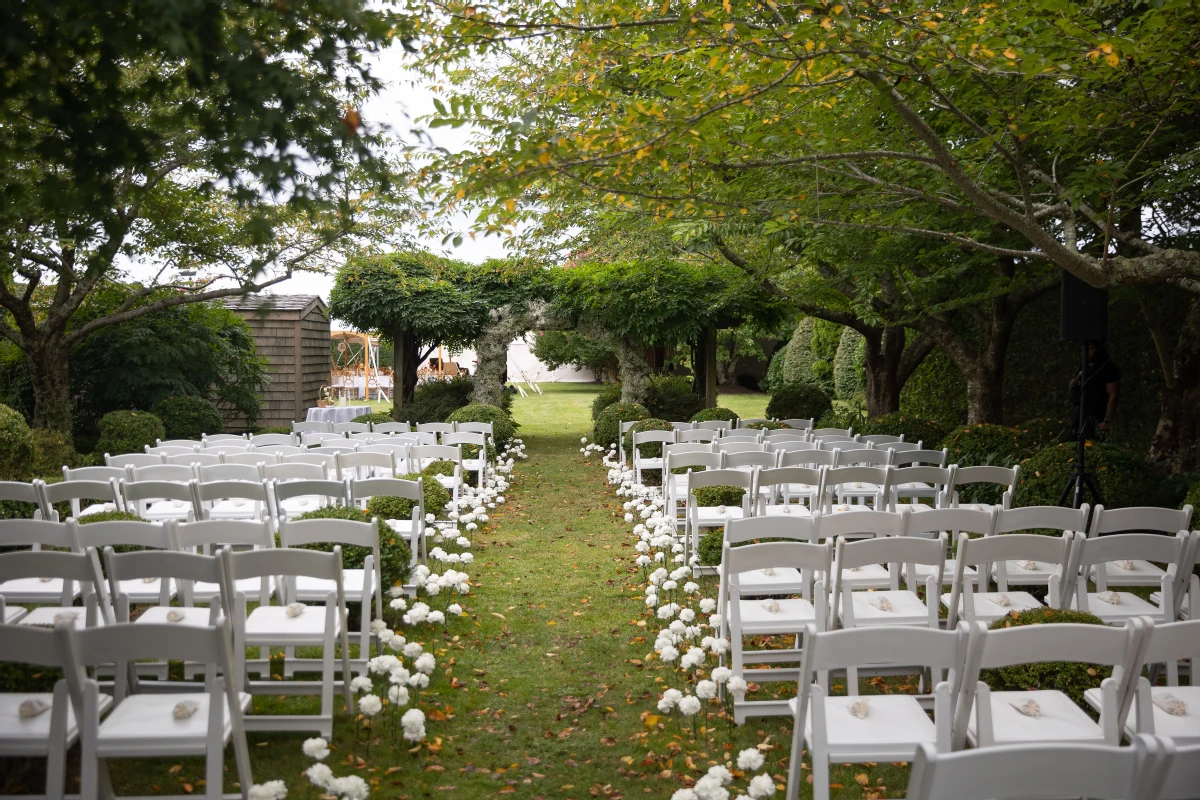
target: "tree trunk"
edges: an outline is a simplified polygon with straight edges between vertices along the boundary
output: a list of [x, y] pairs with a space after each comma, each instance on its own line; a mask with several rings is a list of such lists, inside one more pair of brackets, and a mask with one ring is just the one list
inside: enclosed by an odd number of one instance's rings
[[419, 344], [409, 328], [400, 328], [393, 335], [394, 356], [395, 362], [393, 396], [393, 418], [397, 421], [405, 421], [406, 417], [401, 413], [404, 406], [412, 402], [417, 382], [417, 372], [420, 361]]
[[869, 328], [864, 334], [864, 359], [865, 387], [868, 416], [876, 416], [899, 411], [901, 393], [907, 381], [934, 346], [933, 340], [926, 336], [920, 336], [915, 340], [910, 340], [903, 328], [889, 326], [885, 328]]
[[717, 403], [717, 352], [718, 348], [717, 337], [718, 331], [714, 328], [705, 329], [703, 334], [704, 340], [705, 361], [704, 378], [704, 388], [705, 408], [715, 408]]
[[706, 343], [706, 337], [702, 334], [692, 342], [692, 368], [693, 374], [692, 393], [700, 397], [704, 397], [706, 390], [706, 370], [708, 361], [705, 347]]
[[70, 438], [72, 433], [72, 411], [69, 384], [69, 354], [55, 338], [49, 341], [28, 342], [25, 351], [30, 372], [35, 401], [32, 427], [54, 429]]
[[490, 312], [490, 322], [480, 335], [475, 344], [478, 360], [471, 402], [500, 407], [504, 386], [509, 342], [526, 331], [525, 319], [527, 315], [515, 313], [507, 306]]
[[[1169, 461], [1173, 472], [1188, 471], [1200, 464], [1200, 299], [1194, 299], [1190, 305], [1179, 334], [1169, 366], [1171, 373], [1164, 375], [1164, 386], [1160, 392], [1160, 408], [1158, 422], [1148, 455], [1152, 461]], [[1137, 413], [1128, 408], [1124, 413]]]
[[635, 344], [623, 339], [616, 339], [614, 343], [620, 370], [622, 386], [621, 402], [642, 403], [645, 398], [646, 379], [652, 371], [645, 357], [645, 349], [639, 344]]

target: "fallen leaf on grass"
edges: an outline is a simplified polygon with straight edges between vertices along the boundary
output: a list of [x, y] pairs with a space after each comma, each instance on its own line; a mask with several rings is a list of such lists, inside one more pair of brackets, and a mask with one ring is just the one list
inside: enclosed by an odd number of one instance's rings
[[865, 773], [860, 773], [855, 775], [855, 781], [861, 786], [867, 786], [870, 781], [869, 777]]

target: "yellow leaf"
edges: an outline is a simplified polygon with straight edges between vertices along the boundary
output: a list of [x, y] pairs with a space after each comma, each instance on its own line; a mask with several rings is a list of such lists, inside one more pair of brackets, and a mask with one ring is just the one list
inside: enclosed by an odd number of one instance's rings
[[661, 721], [661, 717], [657, 715], [648, 714], [644, 719], [644, 723], [647, 728], [653, 728]]
[[735, 24], [731, 22], [725, 22], [722, 27], [726, 32], [731, 31], [735, 28]]
[[1114, 67], [1119, 65], [1120, 59], [1118, 55], [1111, 53], [1105, 56], [1105, 62], [1110, 66]]
[[827, 30], [831, 30], [833, 24], [831, 18], [825, 17], [820, 22], [821, 27]]
[[1017, 57], [1017, 53], [1010, 47], [1004, 51], [1004, 56], [1011, 60], [1015, 60]]
[[547, 622], [547, 626], [553, 626], [557, 624], [555, 620], [551, 620]]
[[1105, 54], [1109, 54], [1113, 53], [1114, 49], [1112, 43], [1106, 43], [1101, 45], [1099, 49]]
[[928, 20], [921, 23], [922, 26], [930, 30], [935, 30], [939, 24], [936, 21]]
[[845, 7], [844, 5], [836, 5], [832, 7], [832, 13], [836, 15], [842, 13]]
[[860, 773], [855, 775], [855, 781], [861, 786], [867, 786], [869, 783], [869, 778], [865, 773]]

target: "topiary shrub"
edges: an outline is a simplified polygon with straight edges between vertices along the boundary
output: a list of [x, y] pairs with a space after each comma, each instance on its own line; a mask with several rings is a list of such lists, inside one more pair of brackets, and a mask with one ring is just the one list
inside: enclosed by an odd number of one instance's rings
[[804, 317], [798, 321], [795, 329], [789, 341], [787, 354], [783, 366], [782, 378], [785, 385], [796, 385], [801, 383], [813, 381], [812, 365], [816, 358], [812, 350], [813, 337], [815, 329], [815, 320], [810, 317]]
[[[406, 540], [399, 536], [387, 526], [382, 515], [369, 512], [364, 512], [352, 507], [338, 506], [326, 506], [297, 516], [296, 521], [316, 519], [341, 519], [359, 522], [369, 522], [372, 517], [380, 517], [380, 570], [384, 586], [403, 585], [411, 577], [412, 563], [412, 552]], [[361, 564], [371, 552], [370, 548], [341, 544], [343, 564]], [[336, 543], [315, 542], [298, 547], [320, 552], [332, 552]]]
[[992, 465], [997, 466], [1011, 466], [1032, 453], [1025, 451], [1021, 433], [1017, 429], [995, 424], [975, 424], [960, 427], [950, 432], [941, 443], [941, 447], [948, 448], [948, 462], [964, 466]]
[[515, 435], [518, 426], [507, 413], [498, 407], [484, 404], [470, 404], [455, 411], [447, 417], [446, 422], [471, 422], [492, 423], [493, 429], [493, 437], [497, 447], [504, 448]]
[[697, 550], [699, 557], [699, 561], [702, 566], [720, 566], [722, 559], [724, 538], [724, 532], [722, 528], [712, 528], [701, 537]]
[[148, 522], [150, 521], [134, 513], [114, 510], [101, 512], [85, 515], [77, 519], [78, 524], [88, 524], [100, 522], [114, 522], [118, 521], [141, 522]]
[[473, 380], [465, 377], [456, 377], [445, 381], [432, 380], [418, 386], [410, 403], [402, 407], [400, 420], [415, 423], [442, 422], [457, 409], [470, 404], [474, 386]]
[[830, 428], [851, 429], [857, 433], [866, 422], [866, 418], [860, 409], [850, 409], [842, 410], [833, 409], [815, 419], [814, 428]]
[[730, 409], [718, 406], [713, 408], [703, 409], [694, 414], [689, 420], [694, 423], [709, 421], [727, 421], [731, 423], [735, 423], [740, 419], [739, 415]]
[[620, 383], [604, 383], [593, 401], [591, 414], [593, 422], [597, 421], [602, 412], [609, 406], [620, 401], [622, 388]]
[[0, 480], [23, 481], [29, 479], [35, 460], [35, 452], [33, 436], [24, 418], [20, 413], [5, 405], [0, 405]]
[[900, 411], [920, 417], [937, 420], [940, 424], [950, 427], [964, 424], [967, 420], [966, 382], [961, 372], [940, 349], [935, 348], [923, 361], [906, 382], [901, 392]]
[[[1097, 686], [1113, 672], [1110, 666], [1068, 662], [1041, 662], [982, 670], [979, 678], [993, 691], [1014, 691], [1057, 690], [1064, 693], [1080, 706], [1084, 706], [1083, 694], [1085, 690]], [[1105, 625], [1104, 620], [1085, 612], [1044, 608], [1036, 608], [1018, 612], [1014, 611], [992, 623], [990, 629], [995, 630], [1026, 625], [1071, 623]]]
[[864, 340], [861, 334], [846, 326], [841, 332], [834, 361], [833, 372], [834, 393], [839, 400], [849, 401], [865, 389], [863, 365]]
[[215, 405], [203, 398], [190, 396], [172, 396], [159, 401], [153, 408], [153, 413], [161, 420], [166, 433], [164, 438], [198, 440], [205, 434], [221, 433], [224, 426], [221, 416]]
[[640, 404], [619, 402], [608, 405], [596, 419], [593, 430], [593, 441], [598, 444], [607, 447], [617, 442], [619, 434], [619, 423], [625, 421], [643, 420], [651, 417], [648, 410]]
[[357, 416], [351, 421], [361, 423], [382, 424], [394, 421], [391, 413], [386, 411], [373, 412]]
[[[632, 436], [635, 432], [658, 431], [670, 431], [675, 430], [670, 422], [662, 419], [650, 418], [639, 421], [627, 431], [624, 437], [624, 450], [629, 457], [633, 458], [633, 443]], [[662, 456], [662, 444], [657, 442], [644, 444], [640, 449], [643, 458], [656, 458]]]
[[720, 485], [693, 489], [691, 493], [695, 496], [697, 504], [702, 507], [716, 507], [723, 506], [740, 508], [746, 491], [743, 487]]
[[[1158, 467], [1133, 451], [1113, 445], [1089, 442], [1085, 449], [1086, 467], [1103, 497], [1105, 508], [1144, 506], [1176, 507], [1178, 498]], [[1013, 505], [1022, 506], [1057, 504], [1059, 496], [1072, 470], [1076, 454], [1076, 443], [1053, 444], [1022, 462]]]
[[783, 377], [785, 364], [787, 359], [788, 345], [785, 343], [772, 355], [765, 375], [759, 385], [760, 391], [771, 392], [787, 384]]
[[653, 418], [664, 419], [671, 421], [683, 421], [688, 420], [704, 407], [704, 398], [694, 393], [690, 379], [680, 376], [662, 376], [654, 375], [646, 380], [643, 403]]
[[812, 382], [787, 385], [774, 390], [766, 409], [766, 416], [774, 419], [807, 418], [819, 419], [832, 409], [832, 403], [828, 395]]
[[1050, 418], [1034, 418], [1013, 427], [1017, 430], [1019, 440], [1027, 453], [1032, 454], [1053, 444], [1065, 441], [1070, 437], [1072, 426], [1058, 419]]
[[146, 445], [155, 446], [156, 440], [166, 438], [165, 426], [158, 417], [148, 412], [136, 411], [113, 411], [102, 417], [99, 424], [100, 438], [97, 446], [99, 452], [115, 455], [143, 451]]
[[747, 429], [766, 430], [775, 430], [788, 429], [789, 426], [781, 422], [769, 420], [758, 421], [747, 424], [743, 427]]
[[934, 420], [917, 417], [901, 412], [895, 412], [868, 418], [856, 431], [867, 435], [875, 434], [904, 435], [906, 442], [922, 442], [925, 449], [938, 449], [942, 441], [946, 438], [948, 431]]
[[34, 447], [34, 461], [31, 471], [32, 477], [61, 479], [63, 465], [73, 468], [90, 465], [92, 458], [79, 455], [65, 434], [51, 429], [33, 429], [31, 433]]
[[1200, 508], [1200, 482], [1191, 487], [1182, 501], [1179, 506], [1181, 510], [1184, 505], [1191, 505], [1195, 509]]
[[292, 428], [289, 426], [266, 426], [257, 428], [253, 431], [255, 435], [274, 434], [288, 434], [292, 433]]

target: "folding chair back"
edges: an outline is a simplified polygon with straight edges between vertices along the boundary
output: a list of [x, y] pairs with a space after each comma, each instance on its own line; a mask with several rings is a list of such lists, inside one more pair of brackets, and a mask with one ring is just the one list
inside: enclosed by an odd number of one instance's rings
[[339, 434], [327, 431], [298, 434], [300, 438], [300, 443], [302, 447], [314, 447], [322, 444], [344, 442], [346, 441], [344, 434]]
[[[821, 496], [824, 473], [823, 468], [795, 467], [774, 467], [760, 470], [757, 476], [757, 483], [760, 507], [757, 513], [766, 513], [761, 503], [782, 503], [785, 507], [790, 503], [794, 490], [797, 497], [810, 499]], [[770, 489], [764, 496], [763, 489]]]
[[709, 454], [717, 452], [711, 443], [697, 442], [689, 442], [685, 443], [663, 444], [663, 454], [664, 458], [677, 456], [677, 455], [698, 453]]
[[[302, 514], [328, 505], [343, 506], [348, 502], [346, 481], [320, 479], [273, 480], [269, 482], [269, 494], [271, 498], [271, 511], [276, 520], [282, 520], [293, 514]], [[296, 503], [286, 503], [290, 500], [296, 500]]]
[[884, 449], [865, 448], [867, 449], [840, 449], [837, 466], [889, 466], [892, 456], [892, 451]]
[[434, 422], [432, 423], [418, 423], [415, 427], [416, 432], [441, 434], [446, 433], [453, 433], [455, 429], [454, 423], [444, 423]]
[[442, 445], [473, 445], [485, 450], [487, 443], [487, 435], [481, 432], [465, 431], [458, 431], [454, 433], [443, 434], [442, 439]]
[[706, 450], [685, 450], [681, 451], [676, 449], [680, 445], [669, 445], [664, 448], [664, 457], [669, 463], [665, 466], [668, 471], [681, 468], [687, 468], [702, 467], [706, 469], [721, 469], [724, 457], [722, 453]]
[[957, 506], [959, 502], [959, 489], [964, 486], [979, 483], [988, 483], [1003, 486], [1004, 490], [1000, 505], [1004, 508], [1010, 508], [1019, 472], [1019, 466], [1010, 467], [982, 466], [956, 467], [953, 484], [950, 488], [951, 504]]
[[191, 449], [195, 449], [202, 446], [202, 441], [186, 439], [176, 439], [162, 440], [160, 439], [156, 441], [156, 446], [166, 446], [179, 447]]
[[[350, 520], [320, 519], [297, 521], [281, 520], [279, 526], [280, 542], [283, 548], [294, 548], [310, 544], [332, 543], [352, 546], [371, 551], [362, 568], [366, 569], [369, 562], [375, 579], [365, 585], [372, 588], [375, 601], [375, 611], [377, 618], [382, 614], [382, 574], [380, 540], [380, 520], [373, 517], [370, 521], [359, 522]], [[297, 595], [294, 585], [289, 591], [290, 596]], [[343, 563], [343, 572], [347, 567]]]
[[203, 448], [203, 452], [215, 453], [225, 455], [241, 454], [251, 452], [252, 447], [249, 441], [242, 441], [238, 442], [228, 441], [222, 441], [214, 444], [208, 444]]
[[717, 432], [709, 429], [690, 429], [686, 430], [676, 430], [676, 443], [703, 443], [710, 444], [717, 438]]
[[723, 467], [729, 469], [739, 469], [745, 471], [751, 471], [756, 468], [761, 469], [771, 469], [777, 466], [778, 456], [775, 452], [771, 452], [755, 450], [756, 451], [732, 452], [724, 452], [724, 462]]
[[175, 548], [175, 543], [165, 524], [161, 523], [119, 520], [80, 524], [70, 519], [67, 524], [76, 528], [75, 535], [81, 548], [94, 548], [98, 551], [110, 546], [131, 546], [161, 550], [170, 550]]
[[126, 470], [122, 467], [97, 466], [74, 468], [63, 466], [64, 481], [84, 480], [107, 481], [111, 479], [124, 480], [127, 476]]
[[423, 517], [424, 494], [423, 489], [423, 476], [415, 480], [409, 480], [394, 478], [350, 479], [349, 484], [349, 496], [352, 501], [364, 501], [376, 496], [392, 496], [410, 500], [416, 502], [421, 511]]
[[0, 481], [0, 501], [28, 503], [33, 506], [34, 517], [50, 518], [49, 509], [44, 504], [43, 494], [37, 482], [30, 482]]
[[[1200, 785], [1200, 745], [1177, 747], [1169, 762], [1157, 768], [1163, 782], [1157, 794], [1146, 793], [1145, 798], [1154, 798], [1154, 800], [1194, 800], [1197, 794], [1196, 787]], [[1146, 768], [1142, 774], [1155, 774], [1149, 770], [1155, 768]], [[1160, 748], [1166, 744], [1165, 740], [1159, 739]]]
[[895, 455], [904, 452], [911, 452], [920, 451], [924, 445], [923, 441], [919, 440], [915, 442], [893, 442], [882, 444], [875, 444], [875, 448], [892, 450]]
[[332, 431], [339, 434], [358, 433], [363, 433], [370, 432], [370, 424], [365, 422], [359, 422], [349, 421], [342, 423], [335, 423], [332, 427]]
[[221, 480], [223, 481], [200, 482], [195, 485], [196, 499], [199, 505], [202, 519], [224, 518], [229, 519], [256, 519], [268, 516], [269, 502], [267, 484], [261, 481], [255, 482], [240, 480]]
[[764, 423], [772, 421], [766, 418], [740, 418], [737, 422], [736, 427], [739, 429], [747, 429], [750, 425]]
[[340, 546], [335, 546], [333, 552], [322, 552], [310, 550], [276, 548], [235, 552], [227, 548], [221, 551], [227, 578], [231, 583], [241, 580], [256, 578], [264, 579], [283, 575], [284, 597], [285, 604], [293, 601], [293, 597], [286, 592], [290, 585], [286, 578], [293, 577], [306, 577], [337, 581], [337, 603], [343, 607], [345, 602], [342, 577], [342, 555]]
[[160, 463], [156, 465], [141, 467], [136, 466], [130, 467], [128, 480], [132, 482], [145, 482], [149, 481], [187, 483], [196, 477], [195, 471], [188, 465], [171, 465]]
[[306, 454], [312, 453], [335, 456], [341, 453], [353, 452], [357, 450], [358, 445], [343, 438], [335, 442], [333, 441], [327, 441], [316, 447], [312, 447], [306, 451]]
[[286, 464], [312, 464], [317, 465], [327, 472], [336, 468], [336, 458], [334, 454], [330, 453], [316, 453], [311, 450], [309, 450], [299, 454], [281, 456], [281, 463]]
[[195, 453], [201, 445], [197, 445], [188, 447], [184, 447], [164, 445], [153, 446], [147, 445], [144, 450], [148, 454], [168, 456]]
[[364, 445], [385, 438], [383, 434], [367, 431], [353, 431], [345, 433], [347, 441], [355, 442]]
[[242, 434], [219, 433], [217, 434], [202, 434], [202, 443], [206, 445], [213, 444], [238, 444], [249, 441], [249, 434]]
[[1145, 661], [1147, 665], [1166, 664], [1167, 685], [1172, 686], [1179, 686], [1179, 676], [1178, 661], [1188, 660], [1192, 686], [1196, 686], [1200, 674], [1200, 619], [1188, 620], [1155, 625], [1150, 629]]
[[752, 476], [747, 472], [741, 470], [723, 469], [707, 469], [702, 472], [692, 472], [689, 477], [689, 493], [697, 489], [718, 486], [731, 486], [743, 488], [748, 492], [752, 487]]
[[709, 420], [695, 423], [694, 430], [705, 430], [718, 432], [728, 431], [733, 427], [731, 422], [726, 420]]
[[913, 501], [923, 498], [933, 498], [928, 507], [937, 508], [944, 504], [947, 487], [951, 484], [953, 467], [947, 468], [935, 466], [906, 466], [892, 469], [892, 510], [898, 510], [901, 498]]
[[210, 609], [209, 624], [218, 624], [220, 610], [227, 607], [229, 601], [226, 582], [221, 561], [218, 557], [188, 552], [181, 552], [168, 550], [116, 553], [111, 546], [103, 550], [103, 561], [111, 595], [118, 600], [117, 621], [128, 622], [128, 605], [121, 603], [120, 582], [154, 578], [162, 579], [164, 585], [169, 581], [175, 581], [179, 586], [184, 606], [191, 606], [193, 601], [192, 587], [197, 581], [220, 586], [220, 602], [214, 602]]
[[694, 423], [687, 421], [671, 421], [670, 423], [673, 429], [677, 432], [692, 430], [694, 426]]
[[1091, 524], [1087, 531], [1090, 538], [1117, 533], [1145, 533], [1152, 532], [1174, 534], [1179, 531], [1189, 529], [1193, 512], [1192, 505], [1186, 505], [1180, 510], [1156, 507], [1133, 507], [1117, 509], [1107, 509], [1102, 505], [1097, 505], [1092, 515]]
[[[64, 764], [67, 753], [75, 741], [75, 726], [70, 726], [68, 721], [69, 697], [66, 684], [60, 681], [55, 685], [53, 693], [0, 693], [0, 701], [9, 717], [0, 733], [0, 757], [47, 758], [45, 792], [43, 796], [52, 800], [64, 797]], [[0, 662], [45, 668], [66, 668], [68, 660], [55, 631], [48, 628], [4, 624], [0, 644]], [[29, 719], [18, 719], [18, 704], [35, 699], [50, 703], [50, 711]]]
[[[727, 521], [724, 532], [724, 541], [732, 546], [755, 540], [766, 539], [788, 539], [806, 543], [812, 543], [812, 518], [800, 515], [786, 517], [751, 517]], [[774, 566], [783, 566], [787, 562], [778, 562]]]
[[[284, 455], [290, 455], [304, 453], [304, 448], [294, 445], [286, 445], [279, 444], [271, 445], [255, 446], [249, 453], [245, 454], [227, 455], [225, 458], [227, 463], [248, 463], [242, 460], [256, 452], [268, 455], [273, 456], [277, 459]], [[276, 463], [269, 460], [265, 463]], [[238, 460], [230, 461], [231, 458]]]
[[193, 482], [186, 483], [174, 481], [148, 480], [144, 481], [124, 481], [119, 484], [125, 508], [145, 518], [152, 504], [157, 501], [170, 501], [171, 508], [165, 508], [162, 512], [172, 519], [185, 518], [192, 520], [200, 518], [200, 509], [193, 490]]
[[386, 476], [394, 476], [396, 472], [396, 463], [393, 453], [369, 452], [355, 452], [351, 453], [338, 453], [335, 458], [337, 476], [342, 479], [357, 477], [370, 477], [382, 472]]
[[891, 466], [835, 466], [826, 470], [824, 484], [823, 510], [833, 511], [835, 498], [844, 506], [843, 510], [848, 509], [847, 497], [851, 498], [855, 497], [866, 498], [868, 490], [874, 499], [874, 510], [879, 511], [885, 509], [891, 496], [892, 470]]
[[[1033, 534], [1012, 534], [972, 539], [964, 529], [959, 535], [955, 563], [955, 575], [948, 607], [949, 625], [958, 621], [961, 607], [967, 609], [966, 619], [971, 622], [975, 618], [973, 594], [986, 592], [993, 564], [997, 578], [998, 593], [1008, 594], [1008, 564], [1029, 561], [1058, 567], [1057, 572], [1049, 577], [1047, 606], [1063, 608], [1069, 605], [1069, 595], [1065, 594], [1062, 587], [1066, 584], [1074, 534], [1067, 532], [1058, 537]], [[974, 584], [966, 573], [966, 568], [974, 568], [976, 572]], [[1038, 607], [1032, 597], [1026, 608]]]
[[888, 446], [895, 443], [903, 443], [905, 438], [904, 435], [873, 434], [871, 435], [859, 435], [859, 441], [863, 443], [878, 447], [884, 446]]
[[245, 466], [256, 468], [262, 465], [279, 463], [279, 456], [272, 447], [257, 448], [242, 452], [226, 452], [221, 454], [222, 465], [230, 465]]
[[975, 509], [942, 508], [916, 512], [901, 513], [904, 520], [904, 536], [924, 536], [928, 538], [944, 531], [963, 532], [983, 537], [990, 537], [994, 529], [996, 514], [994, 509], [983, 510]]
[[135, 467], [147, 467], [163, 463], [163, 456], [159, 455], [143, 453], [136, 453], [124, 454], [115, 456], [105, 453], [104, 456], [106, 466], [123, 468], [132, 466]]
[[900, 467], [914, 465], [926, 465], [945, 468], [948, 455], [948, 450], [944, 448], [940, 450], [924, 449], [900, 450], [890, 447], [893, 451], [892, 466]]
[[717, 441], [718, 444], [725, 443], [761, 443], [764, 441], [763, 431], [752, 429], [739, 429], [737, 430], [723, 431]]
[[76, 536], [75, 528], [63, 522], [27, 519], [0, 520], [0, 547], [11, 547], [32, 546], [35, 550], [44, 547], [60, 548], [78, 552], [80, 548]]
[[208, 452], [191, 452], [191, 453], [176, 455], [165, 455], [164, 462], [168, 465], [181, 465], [186, 466], [199, 465], [214, 466], [222, 463], [222, 455]]
[[282, 463], [264, 465], [262, 469], [263, 480], [283, 482], [293, 480], [324, 480], [326, 475], [324, 467], [316, 464], [308, 463]]
[[833, 467], [840, 453], [839, 449], [828, 451], [816, 449], [784, 449], [781, 466], [823, 467]]
[[45, 508], [50, 509], [50, 513], [45, 516], [54, 521], [60, 521], [58, 511], [52, 507], [58, 503], [69, 502], [71, 507], [71, 516], [77, 518], [82, 514], [80, 500], [96, 501], [94, 513], [101, 511], [123, 511], [117, 480], [111, 479], [107, 481], [87, 481], [83, 480], [65, 481], [53, 484], [38, 482]]
[[752, 452], [767, 452], [767, 446], [764, 442], [758, 441], [733, 441], [724, 438], [716, 441], [714, 448], [716, 451], [728, 454], [734, 454]]
[[828, 450], [837, 449], [862, 449], [856, 437], [827, 436], [825, 437], [815, 437], [811, 440], [817, 444], [820, 449]]
[[226, 463], [215, 466], [200, 466], [197, 470], [198, 479], [201, 484], [214, 482], [241, 481], [260, 482], [262, 478], [262, 471], [257, 465]]
[[457, 422], [456, 427], [456, 433], [479, 433], [491, 437], [494, 433], [494, 426], [492, 422]]
[[204, 554], [214, 555], [213, 546], [222, 546], [274, 548], [274, 537], [270, 521], [230, 520], [203, 520], [189, 523], [174, 523], [173, 528], [173, 536], [178, 547], [185, 551], [197, 550]]
[[415, 432], [401, 434], [389, 437], [389, 441], [401, 442], [412, 445], [436, 445], [438, 442], [438, 434], [431, 432]]
[[1085, 503], [1081, 508], [1075, 509], [1052, 506], [1029, 506], [1017, 508], [1001, 508], [996, 516], [995, 534], [1004, 534], [1020, 531], [1030, 531], [1043, 529], [1084, 532], [1087, 527], [1089, 508]]
[[407, 433], [411, 431], [411, 425], [407, 422], [397, 422], [396, 421], [383, 423], [372, 423], [371, 428], [373, 432], [387, 434], [394, 434]]
[[461, 450], [458, 446], [442, 445], [415, 445], [410, 448], [410, 471], [419, 472], [427, 462], [442, 460], [452, 461], [461, 469], [462, 461]]
[[889, 536], [903, 536], [905, 521], [903, 513], [882, 511], [869, 513], [851, 512], [836, 512], [816, 511], [814, 515], [814, 535], [816, 539], [822, 541], [840, 538], [872, 538]]
[[333, 433], [332, 423], [325, 421], [317, 421], [309, 422], [292, 422], [292, 429], [293, 433], [301, 434], [312, 433]]
[[[0, 584], [12, 581], [56, 579], [63, 581], [62, 608], [41, 608], [20, 621], [22, 625], [58, 624], [52, 615], [66, 613], [76, 615], [69, 621], [78, 626], [84, 616], [84, 625], [110, 624], [113, 620], [109, 594], [101, 572], [98, 554], [94, 548], [88, 548], [80, 552], [40, 551], [25, 551], [0, 553]], [[26, 599], [17, 591], [5, 589], [2, 594], [7, 602], [47, 602], [44, 597]], [[74, 584], [82, 586], [85, 608], [70, 608], [70, 599], [74, 597]]]
[[[936, 567], [936, 585], [941, 586], [946, 546], [945, 533], [937, 539], [928, 539], [898, 536], [892, 536], [854, 541], [838, 538], [836, 546], [836, 558], [839, 569], [834, 579], [835, 591], [840, 592], [842, 572], [875, 564], [904, 565], [906, 569], [906, 576], [916, 576], [915, 564]], [[911, 577], [908, 582], [910, 591], [917, 590], [917, 581]], [[898, 580], [899, 570], [893, 570], [894, 589]]]
[[766, 441], [769, 450], [787, 453], [798, 451], [818, 451], [819, 449], [816, 443], [811, 442], [806, 439], [778, 438], [771, 438]]
[[298, 443], [295, 435], [291, 434], [270, 433], [266, 434], [252, 435], [249, 441], [253, 447], [260, 447], [274, 445], [294, 446]]
[[777, 420], [792, 429], [808, 431], [812, 429], [814, 422], [813, 418], [806, 419], [794, 418], [787, 419]]
[[806, 432], [787, 429], [775, 429], [764, 431], [764, 440], [770, 445], [785, 442], [808, 442], [808, 437]]
[[852, 428], [843, 429], [837, 428], [815, 428], [810, 430], [812, 438], [833, 437], [839, 437], [847, 439], [852, 438]]

